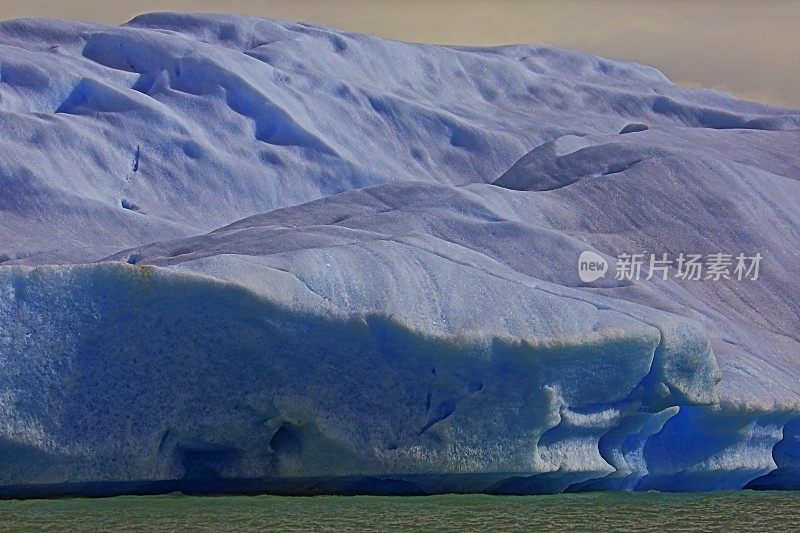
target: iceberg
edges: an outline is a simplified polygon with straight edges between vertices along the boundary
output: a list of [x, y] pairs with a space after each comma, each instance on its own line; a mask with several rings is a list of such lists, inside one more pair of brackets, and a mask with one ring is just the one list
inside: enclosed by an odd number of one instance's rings
[[[650, 67], [540, 46], [473, 48], [409, 44], [303, 24], [231, 16], [161, 13], [144, 15], [120, 27], [60, 21], [20, 20], [0, 23], [0, 414], [0, 497], [143, 493], [427, 494], [449, 492], [524, 494], [593, 490], [687, 491], [800, 488], [800, 112], [741, 100], [716, 91], [679, 88]], [[689, 280], [655, 275], [583, 282], [576, 266], [586, 250], [610, 261], [626, 253], [760, 254], [763, 268], [756, 279]]]

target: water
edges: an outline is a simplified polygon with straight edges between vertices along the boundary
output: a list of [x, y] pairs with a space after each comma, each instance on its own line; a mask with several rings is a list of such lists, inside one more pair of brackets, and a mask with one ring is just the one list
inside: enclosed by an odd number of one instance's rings
[[284, 497], [270, 496], [192, 497], [177, 495], [138, 497], [131, 496], [102, 499], [83, 499], [0, 501], [0, 530], [5, 531], [171, 531], [180, 530], [203, 531], [322, 531], [326, 530], [459, 531], [617, 530], [622, 531], [783, 531], [800, 530], [800, 492], [743, 492], [696, 494], [634, 493], [599, 493], [517, 497], [513, 496], [449, 495], [426, 497]]

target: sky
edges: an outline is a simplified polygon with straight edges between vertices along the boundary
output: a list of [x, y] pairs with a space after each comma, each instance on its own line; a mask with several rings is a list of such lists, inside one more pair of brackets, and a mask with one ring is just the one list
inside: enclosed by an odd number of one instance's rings
[[223, 12], [312, 23], [400, 40], [438, 44], [491, 45], [518, 43], [535, 43], [579, 50], [608, 57], [634, 61], [656, 67], [676, 83], [693, 87], [703, 86], [726, 91], [744, 98], [800, 109], [800, 0], [475, 0], [61, 0], [0, 0], [0, 19], [27, 17], [65, 18], [119, 25], [141, 13], [156, 11], [184, 11]]

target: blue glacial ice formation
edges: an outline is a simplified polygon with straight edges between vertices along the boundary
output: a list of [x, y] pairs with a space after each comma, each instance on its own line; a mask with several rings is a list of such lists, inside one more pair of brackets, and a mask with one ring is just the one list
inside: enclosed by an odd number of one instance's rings
[[[528, 493], [592, 490], [699, 490], [800, 487], [800, 112], [735, 99], [717, 91], [680, 89], [653, 68], [544, 47], [455, 48], [402, 43], [302, 24], [215, 15], [149, 14], [118, 27], [59, 21], [19, 20], [0, 24], [0, 497], [164, 492], [403, 493], [467, 492]], [[651, 280], [580, 282], [576, 265], [585, 249], [611, 259], [623, 253], [761, 253], [762, 269], [758, 280]]]

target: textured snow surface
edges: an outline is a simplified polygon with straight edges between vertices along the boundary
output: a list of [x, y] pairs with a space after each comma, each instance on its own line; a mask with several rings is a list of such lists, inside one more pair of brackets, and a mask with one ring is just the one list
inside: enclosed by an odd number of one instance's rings
[[[36, 19], [0, 24], [0, 496], [169, 491], [426, 493], [448, 491], [528, 493], [574, 490], [701, 490], [800, 487], [800, 112], [738, 100], [717, 91], [680, 89], [649, 67], [544, 47], [456, 48], [402, 43], [295, 23], [213, 15], [149, 14], [118, 27]], [[577, 277], [578, 256], [587, 249], [612, 259], [622, 253], [762, 253], [758, 281], [603, 280], [588, 286]]]

